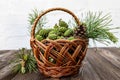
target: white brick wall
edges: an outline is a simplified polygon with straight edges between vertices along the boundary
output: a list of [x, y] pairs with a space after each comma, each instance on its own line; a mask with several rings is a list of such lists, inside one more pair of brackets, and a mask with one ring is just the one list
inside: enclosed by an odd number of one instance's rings
[[[104, 11], [106, 13], [111, 12], [112, 18], [113, 18], [113, 22], [114, 26], [120, 26], [120, 11], [119, 0], [0, 0], [0, 49], [17, 49], [23, 47], [31, 48], [29, 46], [29, 37], [27, 29], [28, 25], [28, 13], [30, 13], [32, 9], [36, 8], [40, 10], [47, 9], [53, 7], [64, 7], [73, 11], [78, 15], [79, 15], [80, 10], [81, 12], [88, 11]], [[120, 41], [119, 42], [119, 43], [115, 45], [111, 44], [110, 46], [120, 46]], [[116, 34], [120, 40], [120, 36], [119, 38], [120, 32]], [[100, 46], [104, 46], [105, 45], [99, 44], [96, 45]], [[52, 20], [54, 19], [54, 21], [55, 21], [54, 17]], [[92, 44], [89, 45], [93, 46]]]

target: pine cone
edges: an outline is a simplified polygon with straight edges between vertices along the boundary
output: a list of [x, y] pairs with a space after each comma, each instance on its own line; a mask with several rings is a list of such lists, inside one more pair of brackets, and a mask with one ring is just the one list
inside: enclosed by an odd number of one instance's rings
[[64, 27], [68, 28], [68, 24], [64, 21], [61, 19], [59, 21], [59, 25], [60, 27]]
[[74, 36], [78, 38], [86, 38], [87, 37], [86, 34], [86, 28], [84, 24], [81, 24], [81, 25], [75, 28], [74, 32]]
[[36, 39], [40, 41], [42, 41], [44, 38], [42, 36], [38, 35], [36, 35]]
[[72, 29], [68, 29], [68, 30], [64, 32], [64, 36], [66, 37], [74, 35], [73, 34], [73, 30]]
[[48, 37], [49, 39], [53, 40], [57, 39], [57, 35], [55, 34], [49, 34]]
[[64, 33], [68, 28], [64, 27], [61, 27], [60, 26], [59, 31]]

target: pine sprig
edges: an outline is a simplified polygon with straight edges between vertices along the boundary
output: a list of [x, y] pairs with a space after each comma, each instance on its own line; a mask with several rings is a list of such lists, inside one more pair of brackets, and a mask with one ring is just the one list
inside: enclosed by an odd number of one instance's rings
[[[31, 32], [31, 28], [35, 20], [38, 16], [39, 14], [43, 13], [43, 11], [39, 11], [36, 9], [34, 9], [34, 11], [33, 9], [31, 13], [29, 13], [28, 21], [29, 23], [28, 31]], [[36, 28], [36, 33], [47, 23], [46, 18], [44, 15], [38, 22]]]
[[88, 12], [85, 16], [84, 20], [83, 18], [83, 23], [87, 24], [86, 25], [87, 31], [87, 38], [91, 38], [92, 39], [100, 42], [104, 44], [110, 43], [111, 42], [115, 43], [118, 42], [117, 36], [116, 38], [115, 35], [110, 31], [114, 29], [119, 29], [119, 27], [114, 28], [110, 28], [111, 24], [112, 26], [111, 21], [112, 21], [111, 16], [110, 14], [103, 15], [103, 13], [102, 12], [98, 12], [97, 14], [97, 12], [93, 13], [94, 12]]
[[20, 49], [16, 55], [16, 60], [13, 62], [18, 64], [16, 65], [15, 65], [13, 69], [15, 71], [13, 72], [18, 72], [24, 74], [25, 73], [34, 71], [35, 73], [37, 70], [37, 64], [35, 59], [31, 50], [26, 50], [25, 48], [21, 48], [23, 49]]

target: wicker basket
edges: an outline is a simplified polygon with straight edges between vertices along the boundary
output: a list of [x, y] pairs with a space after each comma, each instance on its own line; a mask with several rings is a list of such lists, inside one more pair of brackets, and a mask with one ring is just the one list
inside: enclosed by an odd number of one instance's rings
[[[31, 35], [30, 44], [34, 53], [35, 58], [37, 62], [39, 70], [40, 70], [40, 72], [47, 76], [52, 77], [59, 77], [71, 75], [75, 74], [79, 72], [79, 68], [81, 67], [82, 61], [84, 58], [86, 54], [88, 44], [88, 40], [84, 39], [79, 39], [81, 38], [75, 39], [71, 41], [65, 39], [51, 40], [45, 39], [41, 41], [41, 42], [36, 39], [35, 38], [35, 28], [40, 18], [44, 15], [49, 12], [58, 10], [66, 12], [73, 16], [73, 17], [75, 20], [78, 26], [80, 26], [80, 23], [78, 18], [70, 11], [66, 9], [62, 8], [51, 8], [53, 9], [49, 9], [44, 12], [38, 16], [34, 23], [32, 27]], [[53, 63], [48, 60], [49, 58], [50, 56], [53, 60], [54, 58], [55, 63]], [[70, 52], [71, 51], [74, 53], [70, 54]], [[45, 52], [44, 53], [44, 54], [41, 53]]]

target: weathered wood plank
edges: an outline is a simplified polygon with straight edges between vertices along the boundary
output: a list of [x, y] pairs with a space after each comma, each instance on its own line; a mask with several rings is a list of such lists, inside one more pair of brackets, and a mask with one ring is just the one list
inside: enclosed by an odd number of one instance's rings
[[[11, 61], [15, 59], [15, 52], [16, 54], [17, 50], [1, 50], [0, 53], [0, 80], [2, 79], [3, 80], [7, 80], [9, 78], [10, 80], [12, 77], [13, 76], [16, 74], [13, 75], [12, 70], [12, 69], [15, 64], [11, 64]], [[8, 78], [6, 78], [7, 76]], [[11, 77], [11, 78], [10, 78], [10, 77]]]
[[[13, 67], [17, 64], [10, 64], [4, 67], [5, 68], [0, 69], [0, 80], [3, 79], [1, 80], [6, 80], [4, 78], [9, 76], [10, 75], [14, 74], [13, 71]], [[10, 80], [11, 80], [11, 78], [7, 79]]]
[[[90, 53], [93, 55], [89, 56], [89, 58], [88, 59], [90, 64], [91, 64], [94, 69], [101, 79], [102, 80], [107, 80], [105, 79], [110, 80], [119, 80], [120, 78], [113, 73], [114, 72], [119, 74], [120, 70], [120, 68], [119, 68], [112, 64], [107, 60], [105, 60], [107, 59], [99, 54], [107, 54], [103, 52], [101, 52], [99, 51], [101, 50], [97, 51], [97, 53], [92, 52], [94, 53]], [[89, 53], [88, 55], [90, 55]]]
[[89, 62], [86, 56], [84, 67], [83, 65], [80, 69], [79, 76], [80, 80], [100, 80], [100, 79], [96, 72]]
[[101, 48], [101, 49], [110, 51], [111, 53], [117, 57], [120, 57], [120, 48], [116, 48], [112, 47], [114, 48]]
[[0, 51], [0, 69], [8, 65], [8, 63], [9, 65], [11, 61], [14, 60], [15, 52], [16, 54], [17, 50], [5, 50], [7, 51], [4, 50], [2, 51]]
[[[87, 54], [83, 62], [83, 65], [80, 69], [79, 74], [74, 75], [72, 76], [64, 77], [57, 79], [59, 78], [47, 78], [38, 72], [39, 73], [28, 73], [24, 75], [20, 74], [15, 75], [15, 76], [12, 80], [120, 80], [120, 49], [118, 48], [98, 48], [98, 49], [95, 53], [95, 49], [94, 48], [90, 48], [89, 50], [88, 48]], [[9, 79], [7, 80], [11, 80], [12, 79]], [[8, 52], [10, 52], [9, 50]]]

